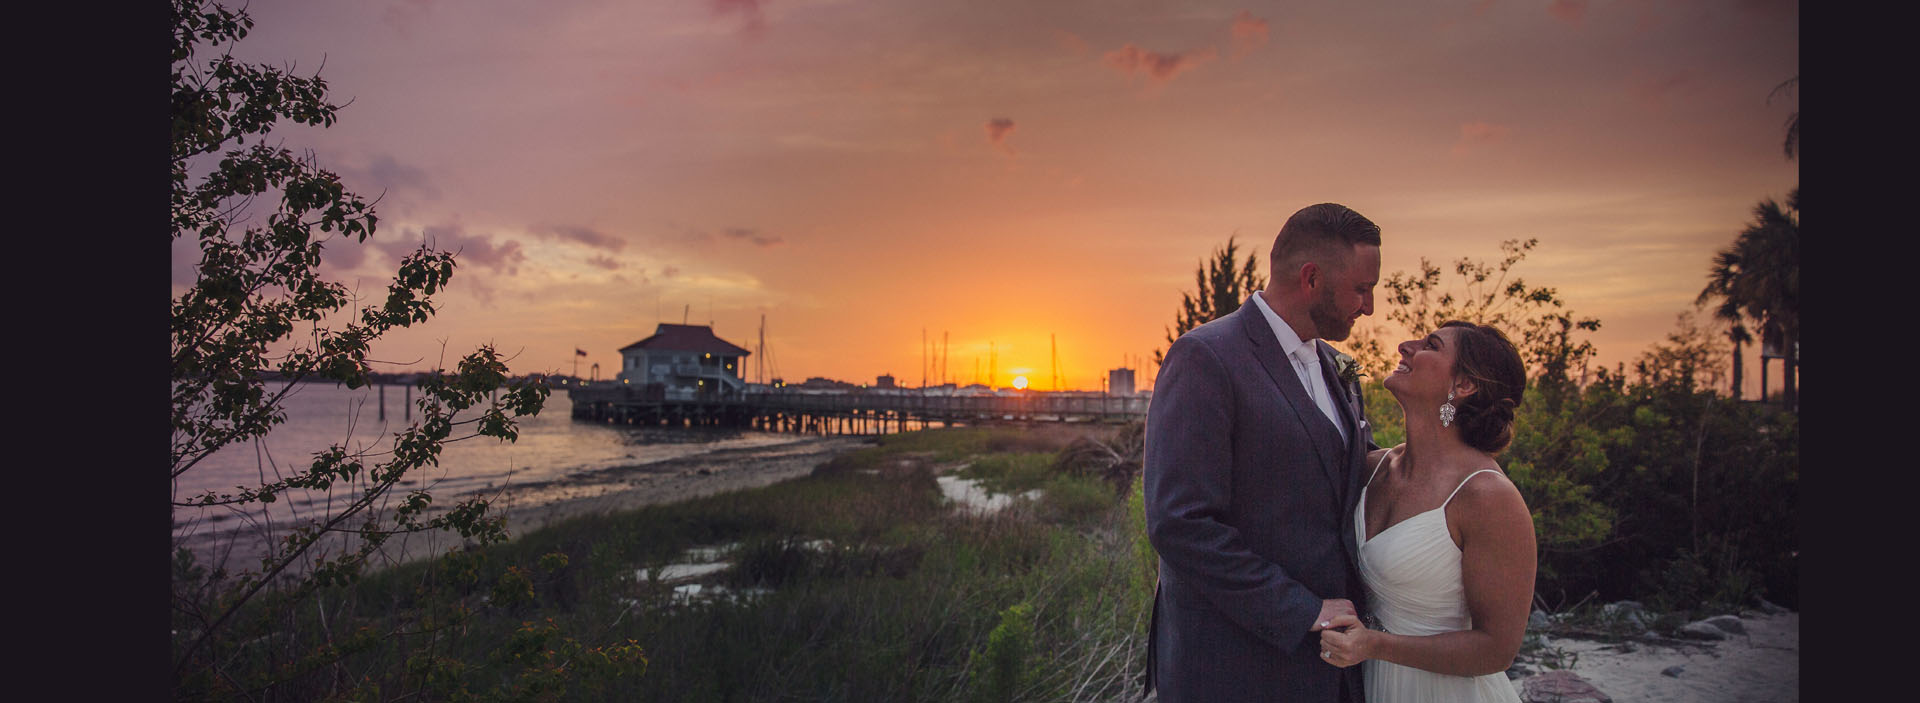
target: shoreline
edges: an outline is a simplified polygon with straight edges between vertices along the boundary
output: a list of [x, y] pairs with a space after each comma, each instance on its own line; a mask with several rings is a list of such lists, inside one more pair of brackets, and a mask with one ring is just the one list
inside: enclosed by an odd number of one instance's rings
[[647, 463], [602, 469], [520, 487], [532, 491], [544, 491], [549, 495], [560, 493], [562, 497], [534, 501], [527, 505], [508, 504], [500, 512], [508, 518], [509, 533], [515, 536], [575, 517], [637, 509], [648, 505], [670, 504], [721, 493], [760, 487], [810, 474], [818, 465], [875, 442], [872, 436], [850, 435], [811, 438], [778, 445], [727, 449]]
[[[802, 438], [791, 442], [762, 446], [727, 448], [685, 456], [574, 473], [559, 478], [501, 488], [490, 501], [489, 514], [505, 517], [509, 541], [569, 518], [685, 501], [719, 493], [760, 487], [809, 474], [818, 465], [876, 441], [868, 434]], [[204, 567], [223, 562], [231, 567], [255, 565], [268, 540], [257, 529], [239, 525], [196, 535], [175, 543], [194, 552]], [[368, 558], [363, 573], [370, 573], [445, 552], [467, 541], [454, 532], [439, 530], [398, 536]], [[357, 538], [345, 534], [327, 548], [329, 554], [337, 554]], [[450, 500], [429, 511], [429, 515], [440, 514], [456, 501]], [[288, 572], [311, 568], [311, 556], [306, 563]]]

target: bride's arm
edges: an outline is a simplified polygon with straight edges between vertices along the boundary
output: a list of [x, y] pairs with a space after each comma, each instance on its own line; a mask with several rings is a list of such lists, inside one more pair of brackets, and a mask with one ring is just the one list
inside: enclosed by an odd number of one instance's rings
[[1470, 482], [1447, 507], [1449, 523], [1458, 526], [1462, 551], [1462, 575], [1472, 629], [1427, 636], [1407, 636], [1363, 629], [1358, 620], [1345, 615], [1331, 623], [1332, 628], [1354, 625], [1346, 631], [1322, 630], [1322, 648], [1329, 662], [1343, 668], [1371, 658], [1442, 674], [1472, 676], [1501, 672], [1510, 667], [1521, 646], [1532, 599], [1536, 565], [1536, 545], [1531, 517], [1517, 489], [1508, 480], [1487, 480], [1483, 477]]

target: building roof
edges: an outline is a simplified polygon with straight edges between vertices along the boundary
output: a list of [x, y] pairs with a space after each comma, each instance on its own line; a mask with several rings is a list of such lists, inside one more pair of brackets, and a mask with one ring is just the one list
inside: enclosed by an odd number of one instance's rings
[[633, 349], [681, 351], [699, 352], [730, 356], [746, 356], [752, 352], [714, 336], [711, 326], [667, 324], [663, 323], [658, 325], [652, 336], [621, 348], [621, 352]]

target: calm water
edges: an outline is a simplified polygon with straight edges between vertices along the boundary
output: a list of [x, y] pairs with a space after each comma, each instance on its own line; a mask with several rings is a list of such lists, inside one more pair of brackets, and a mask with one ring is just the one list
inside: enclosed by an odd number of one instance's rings
[[[419, 468], [392, 495], [398, 497], [421, 486], [431, 491], [435, 505], [443, 507], [476, 494], [494, 494], [513, 486], [548, 481], [574, 473], [652, 462], [724, 449], [777, 445], [803, 440], [806, 436], [737, 429], [637, 427], [598, 424], [571, 420], [568, 392], [555, 389], [538, 416], [520, 418], [516, 443], [480, 437], [445, 444], [438, 465]], [[385, 460], [395, 435], [419, 420], [417, 408], [408, 422], [405, 387], [385, 387], [385, 421], [380, 420], [381, 392], [376, 388], [350, 389], [330, 384], [298, 384], [284, 402], [287, 420], [260, 442], [230, 445], [204, 460], [174, 482], [174, 500], [184, 501], [207, 492], [234, 492], [237, 486], [252, 486], [300, 471], [311, 463], [314, 454], [334, 444], [370, 452], [362, 463], [369, 467]], [[175, 535], [241, 527], [257, 519], [220, 507], [176, 509]], [[327, 494], [295, 494], [272, 505], [275, 520], [306, 516], [326, 507]], [[335, 486], [331, 499], [337, 504], [358, 493], [361, 486]], [[472, 434], [472, 425], [456, 426], [453, 437]], [[455, 420], [478, 416], [469, 409]], [[276, 392], [285, 385], [271, 384], [268, 392]]]

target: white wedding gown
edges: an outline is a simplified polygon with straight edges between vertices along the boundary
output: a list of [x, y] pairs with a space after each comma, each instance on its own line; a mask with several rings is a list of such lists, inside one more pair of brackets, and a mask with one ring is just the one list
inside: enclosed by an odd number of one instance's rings
[[[1461, 553], [1450, 537], [1444, 510], [1452, 495], [1439, 507], [1390, 526], [1369, 540], [1365, 536], [1366, 493], [1364, 487], [1353, 523], [1361, 544], [1359, 569], [1370, 596], [1368, 605], [1383, 629], [1394, 634], [1421, 636], [1471, 629], [1461, 572]], [[1441, 674], [1378, 660], [1363, 661], [1365, 695], [1369, 703], [1520, 703], [1515, 689], [1503, 672], [1471, 677]], [[1477, 475], [1494, 469], [1486, 469], [1467, 476], [1460, 485]]]

